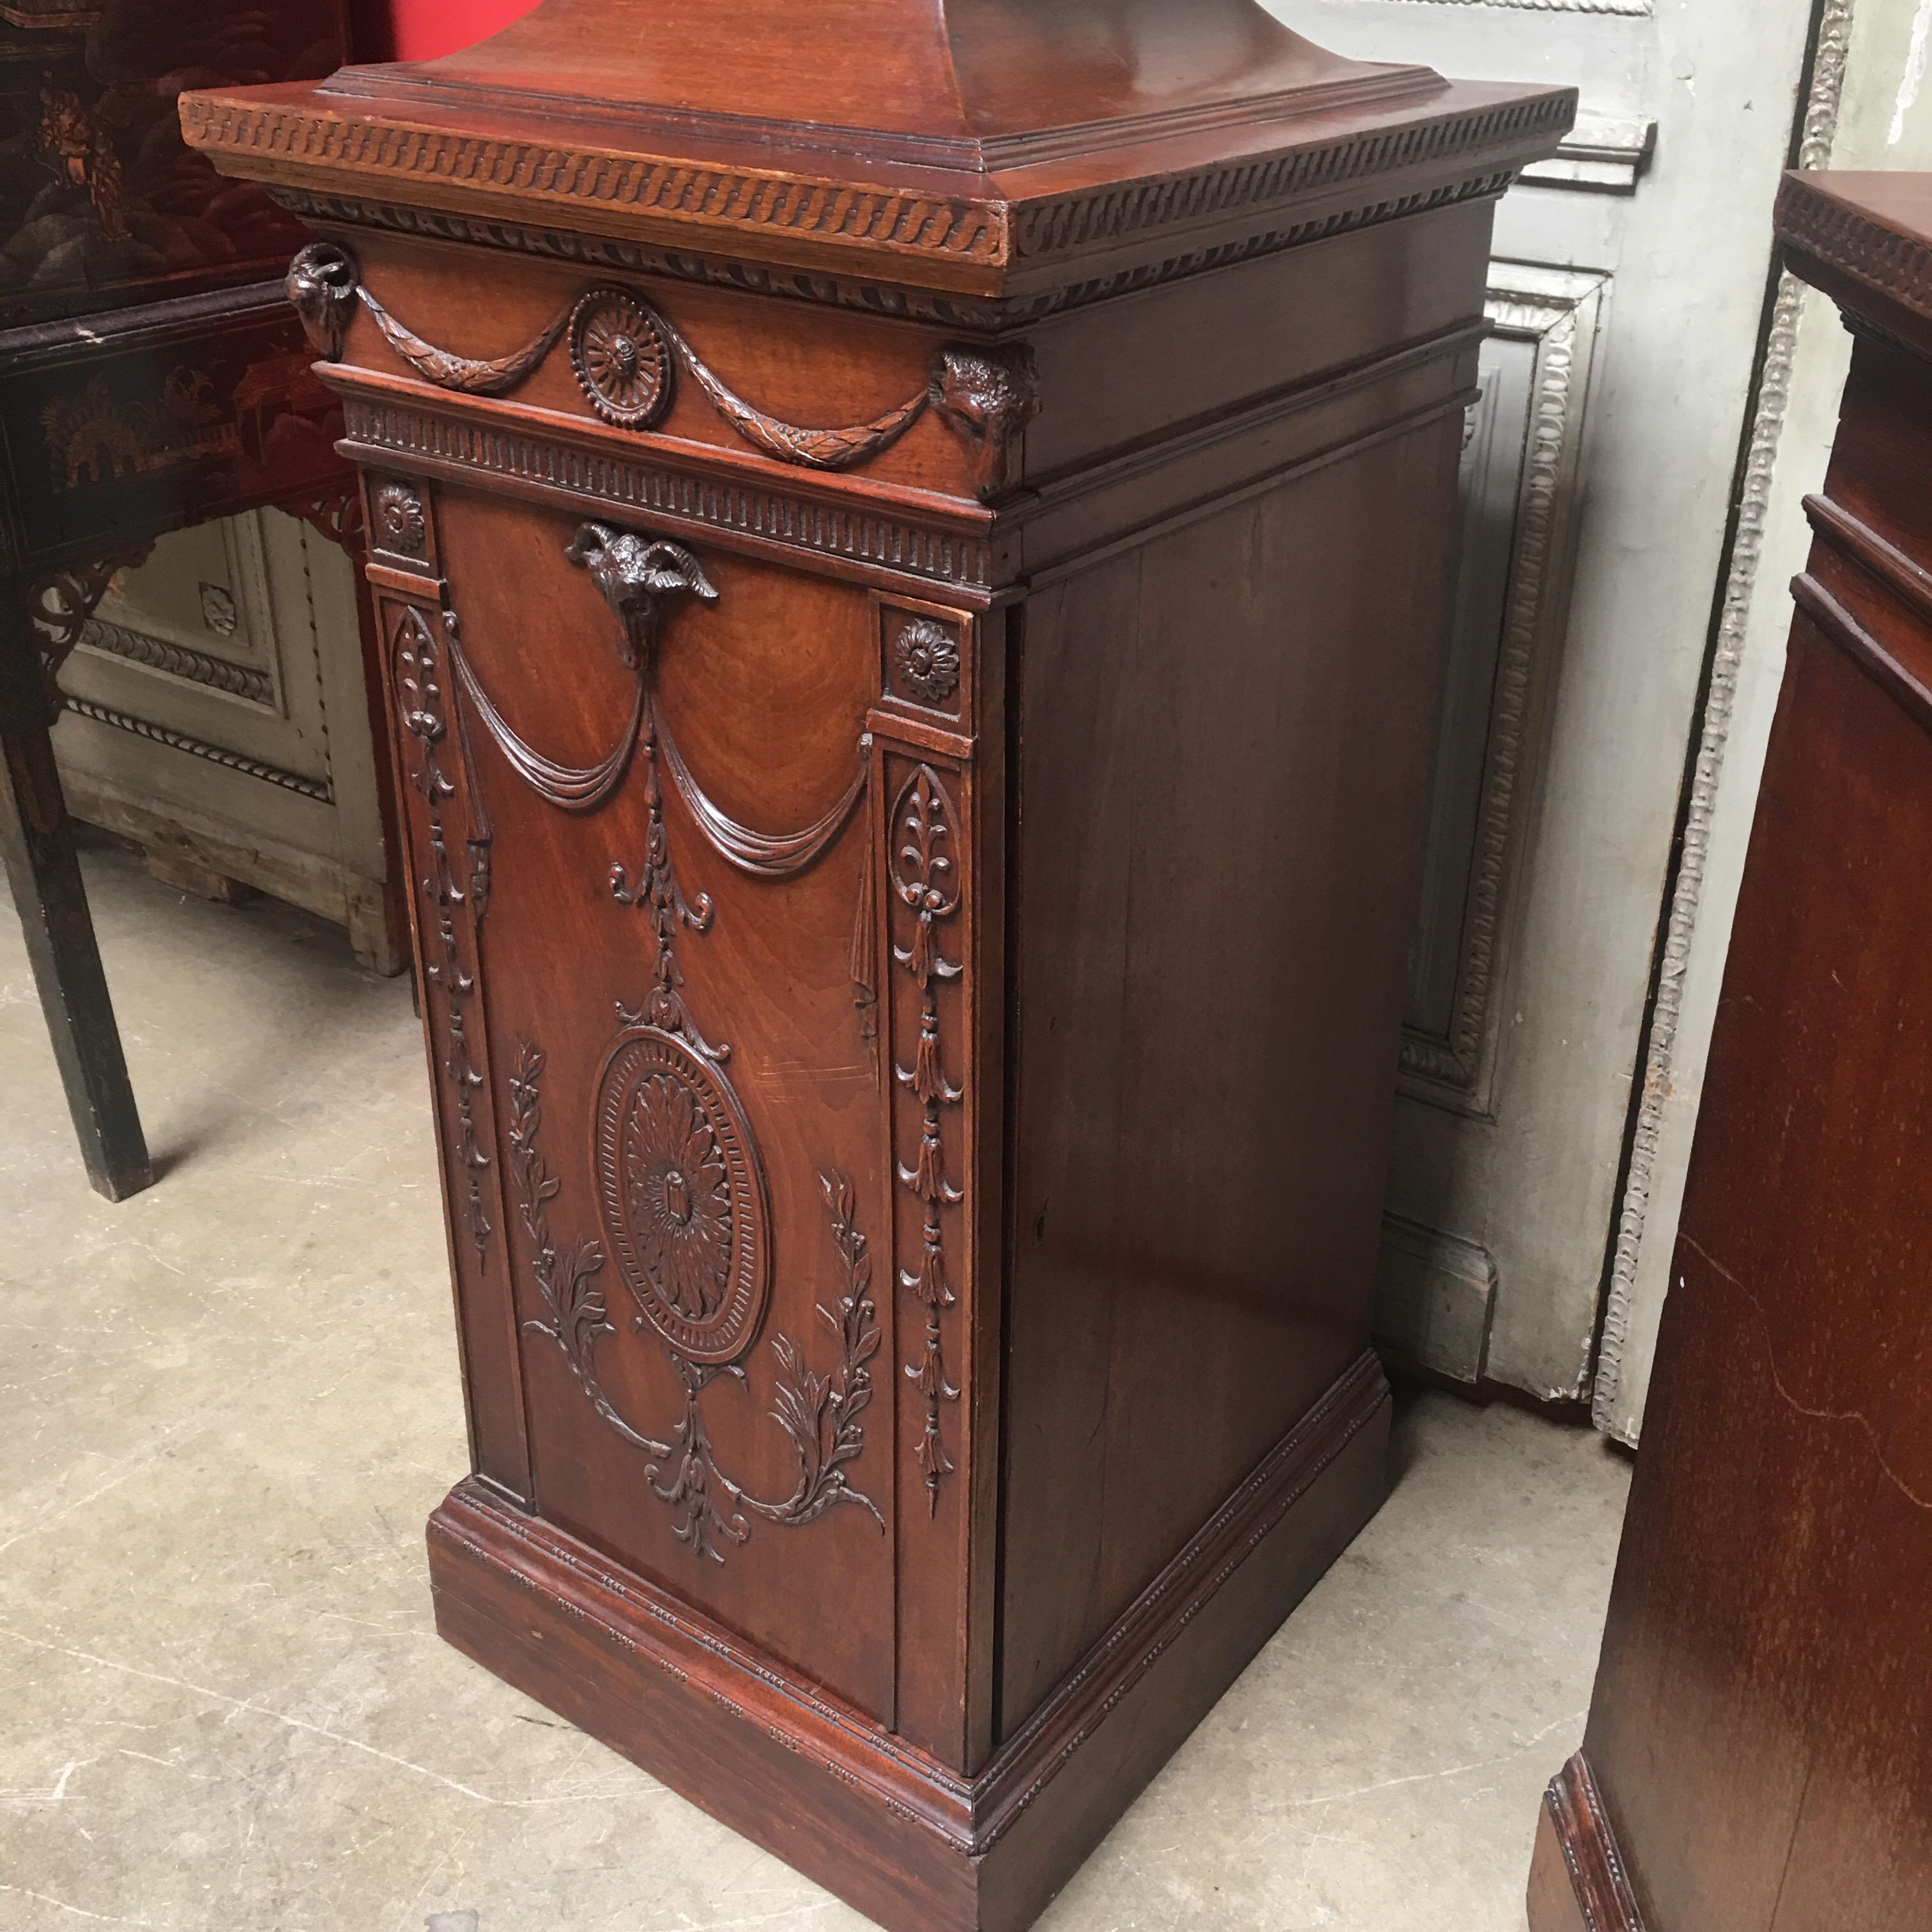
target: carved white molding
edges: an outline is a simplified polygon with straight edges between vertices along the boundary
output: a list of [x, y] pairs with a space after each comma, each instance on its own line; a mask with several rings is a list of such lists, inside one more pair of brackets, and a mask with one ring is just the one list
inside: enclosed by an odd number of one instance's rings
[[[1446, 794], [1438, 764], [1436, 819], [1429, 838], [1425, 919], [1438, 922], [1418, 940], [1418, 960], [1453, 949], [1455, 978], [1445, 1022], [1428, 1023], [1417, 1015], [1421, 988], [1414, 988], [1400, 1054], [1402, 1091], [1461, 1114], [1487, 1114], [1498, 1036], [1495, 997], [1504, 977], [1506, 905], [1535, 750], [1532, 725], [1566, 621], [1574, 476], [1607, 278], [1596, 273], [1495, 263], [1486, 307], [1494, 338], [1526, 344], [1533, 356], [1523, 424], [1497, 424], [1499, 440], [1521, 449], [1500, 612], [1468, 598], [1481, 478], [1465, 472], [1470, 496], [1464, 538], [1464, 586], [1451, 657], [1480, 665], [1493, 654], [1496, 666], [1484, 734], [1472, 841], [1440, 820]], [[1438, 761], [1458, 754], [1447, 741], [1438, 747]], [[1484, 385], [1492, 398], [1496, 391], [1493, 359]], [[1454, 908], [1454, 930], [1442, 927]]]
[[[1781, 277], [1768, 334], [1740, 500], [1663, 950], [1602, 1329], [1592, 1405], [1597, 1426], [1634, 1446], [1636, 1428], [1618, 1423], [1622, 1376], [1666, 1096], [1672, 1088], [1684, 988], [1702, 902], [1713, 823], [1733, 713], [1750, 606], [1756, 584], [1776, 460], [1790, 404], [1804, 290], [1788, 274]], [[1798, 164], [1808, 170], [1828, 165], [1837, 136], [1856, 0], [1825, 0]]]
[[1410, 4], [1480, 6], [1548, 13], [1577, 14], [1634, 17], [1650, 16], [1654, 12], [1654, 0], [1410, 0]]
[[1658, 130], [1656, 120], [1612, 117], [1581, 112], [1573, 130], [1562, 142], [1555, 157], [1526, 166], [1520, 178], [1525, 185], [1604, 193], [1633, 194], [1654, 152]]
[[334, 794], [331, 784], [288, 770], [164, 725], [69, 694], [63, 698], [64, 709], [70, 713], [286, 791], [322, 802], [332, 802]]
[[88, 620], [81, 632], [80, 649], [99, 652], [208, 689], [229, 694], [264, 707], [273, 707], [277, 694], [274, 680], [266, 671], [211, 655], [131, 626], [115, 623], [97, 617]]

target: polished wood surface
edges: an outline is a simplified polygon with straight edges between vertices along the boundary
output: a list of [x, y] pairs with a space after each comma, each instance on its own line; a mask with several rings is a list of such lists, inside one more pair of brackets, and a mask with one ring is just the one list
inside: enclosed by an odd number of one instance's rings
[[1794, 269], [1831, 287], [1858, 340], [1826, 489], [1808, 505], [1817, 542], [1795, 590], [1798, 609], [1714, 1042], [1649, 1411], [1583, 1754], [1551, 1790], [1531, 1897], [1536, 1932], [1569, 1932], [1566, 1892], [1592, 1926], [1679, 1932], [1832, 1932], [1932, 1924], [1932, 1334], [1924, 1287], [1932, 1258], [1932, 1146], [1924, 1099], [1932, 1078], [1932, 934], [1921, 880], [1932, 855], [1932, 516], [1923, 481], [1932, 448], [1932, 196], [1923, 179], [1792, 176], [1779, 206], [1780, 236]]
[[620, 108], [627, 131], [685, 130], [772, 136], [799, 147], [849, 146], [856, 133], [873, 159], [890, 152], [940, 166], [980, 168], [1060, 151], [1078, 155], [1150, 134], [1394, 97], [1426, 98], [1441, 85], [1426, 68], [1366, 65], [1330, 55], [1244, 0], [1192, 0], [1186, 10], [1136, 0], [1064, 0], [1032, 8], [971, 0], [836, 0], [818, 11], [807, 46], [831, 57], [802, 58], [798, 13], [786, 0], [742, 0], [727, 9], [702, 0], [614, 7], [605, 0], [559, 0], [472, 47], [431, 61], [338, 75], [332, 88], [380, 92], [414, 84], [508, 106], [540, 102], [553, 112], [584, 120]]
[[338, 0], [158, 8], [142, 0], [25, 2], [0, 19], [0, 424], [6, 463], [0, 536], [0, 847], [91, 1184], [110, 1199], [137, 1192], [154, 1178], [88, 911], [50, 734], [63, 701], [57, 674], [119, 564], [141, 557], [162, 533], [266, 503], [281, 504], [345, 536], [350, 475], [333, 450], [340, 406], [310, 373], [278, 277], [298, 231], [256, 186], [226, 181], [181, 138], [176, 101], [188, 79], [279, 80], [327, 73], [344, 50]]
[[1388, 1409], [1367, 1326], [1465, 410], [1472, 394], [1493, 198], [1569, 120], [1571, 98], [1336, 62], [1249, 6], [850, 1], [796, 19], [765, 5], [596, 8], [554, 0], [494, 43], [450, 60], [183, 104], [190, 139], [318, 223], [292, 281], [363, 470], [404, 804], [475, 1462], [429, 1530], [440, 1626], [452, 1641], [894, 1928], [1027, 1924], [1377, 1504]]

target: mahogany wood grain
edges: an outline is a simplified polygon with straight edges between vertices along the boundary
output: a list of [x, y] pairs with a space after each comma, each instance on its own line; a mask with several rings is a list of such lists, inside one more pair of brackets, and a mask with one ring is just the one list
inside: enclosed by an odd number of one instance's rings
[[1019, 1932], [1376, 1508], [1386, 1480], [1387, 1388], [1366, 1340], [1463, 412], [1472, 398], [1493, 198], [1570, 118], [1573, 98], [1336, 62], [1240, 0], [1183, 10], [1118, 1], [843, 0], [800, 17], [756, 0], [640, 10], [550, 0], [504, 35], [447, 60], [184, 104], [190, 139], [318, 224], [291, 280], [363, 472], [403, 809], [475, 1462], [430, 1529], [439, 1626], [451, 1640], [892, 1928]]
[[1626, 1874], [1628, 1911], [1585, 1919], [1666, 1932], [1820, 1932], [1925, 1924], [1932, 1878], [1932, 1336], [1924, 1288], [1932, 1257], [1932, 1133], [1924, 1101], [1932, 1075], [1932, 926], [1920, 882], [1932, 856], [1932, 520], [1923, 484], [1932, 434], [1932, 203], [1924, 183], [1790, 177], [1779, 223], [1793, 266], [1828, 284], [1858, 338], [1826, 490], [1809, 506], [1818, 541], [1803, 577], [1708, 1073], [1649, 1409], [1583, 1754], [1558, 1785], [1596, 1793], [1594, 1808], [1552, 1802], [1531, 1899], [1537, 1932], [1567, 1927], [1556, 1861]]

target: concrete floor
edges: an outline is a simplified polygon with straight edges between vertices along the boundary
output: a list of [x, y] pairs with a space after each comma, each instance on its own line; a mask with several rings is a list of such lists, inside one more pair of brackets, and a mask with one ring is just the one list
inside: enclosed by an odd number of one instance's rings
[[[118, 1209], [98, 1201], [82, 1179], [11, 909], [0, 907], [0, 1928], [63, 1932], [98, 1923], [208, 1932], [668, 1932], [754, 1927], [860, 1932], [866, 1922], [446, 1648], [432, 1634], [420, 1532], [465, 1457], [422, 1051], [405, 985], [364, 976], [337, 932], [266, 902], [238, 912], [184, 901], [106, 848], [88, 859], [104, 946], [163, 1184]], [[1516, 1931], [1540, 1791], [1581, 1736], [1627, 1480], [1627, 1466], [1588, 1434], [1432, 1395], [1404, 1406], [1394, 1499], [1049, 1910], [1042, 1932]]]

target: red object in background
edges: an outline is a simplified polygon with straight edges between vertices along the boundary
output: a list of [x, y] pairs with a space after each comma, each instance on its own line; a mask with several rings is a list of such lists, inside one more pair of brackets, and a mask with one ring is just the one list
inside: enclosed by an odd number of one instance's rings
[[536, 0], [352, 0], [356, 58], [363, 61], [430, 58], [470, 45], [532, 10]]

